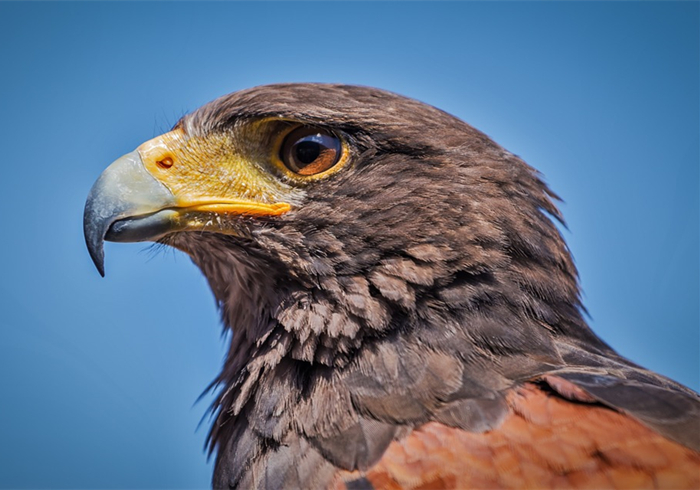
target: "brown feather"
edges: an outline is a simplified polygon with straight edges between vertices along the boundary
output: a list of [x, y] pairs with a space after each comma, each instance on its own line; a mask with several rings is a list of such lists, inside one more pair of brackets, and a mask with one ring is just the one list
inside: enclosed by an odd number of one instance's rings
[[700, 485], [700, 454], [668, 440], [630, 417], [599, 405], [568, 401], [533, 384], [527, 384], [508, 394], [509, 415], [498, 428], [481, 434], [466, 431], [431, 422], [416, 429], [406, 438], [392, 443], [379, 462], [367, 472], [339, 472], [332, 489], [352, 488], [348, 483], [363, 477], [376, 489], [420, 489], [491, 488], [514, 489], [526, 488], [613, 489], [697, 489]]
[[[244, 138], [243, 128], [255, 121], [280, 120], [321, 127], [342, 137], [350, 149], [351, 161], [333, 175], [301, 185], [291, 212], [272, 218], [229, 217], [221, 221], [236, 233], [188, 232], [169, 235], [162, 242], [187, 251], [206, 276], [221, 308], [224, 324], [233, 330], [228, 358], [213, 387], [221, 387], [213, 409], [216, 415], [211, 434], [211, 450], [218, 452], [213, 485], [218, 488], [320, 488], [332, 483], [349, 488], [542, 488], [630, 488], [695, 486], [700, 445], [700, 396], [621, 357], [592, 332], [585, 320], [577, 274], [572, 257], [554, 221], [563, 221], [555, 203], [557, 198], [534, 169], [467, 124], [435, 108], [398, 95], [366, 87], [318, 84], [287, 84], [255, 88], [228, 95], [184, 117], [179, 126], [187, 135]], [[255, 147], [255, 158], [273, 153], [266, 141], [245, 141], [245, 147]]]

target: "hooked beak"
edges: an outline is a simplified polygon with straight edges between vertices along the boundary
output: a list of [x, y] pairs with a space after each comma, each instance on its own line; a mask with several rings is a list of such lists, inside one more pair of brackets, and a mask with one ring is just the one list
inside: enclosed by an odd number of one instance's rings
[[[221, 150], [223, 142], [229, 142], [225, 137], [193, 140], [185, 135], [181, 129], [176, 129], [144, 143], [136, 150], [118, 159], [105, 170], [90, 190], [85, 206], [83, 226], [87, 248], [100, 274], [104, 277], [104, 241], [127, 242], [156, 241], [168, 234], [180, 231], [194, 230], [233, 233], [232, 229], [214, 225], [216, 216], [276, 216], [289, 211], [292, 207], [286, 202], [275, 199], [275, 195], [283, 196], [272, 182], [271, 178], [246, 159]], [[222, 159], [221, 154], [230, 155]]]
[[[137, 150], [123, 156], [110, 165], [100, 176], [90, 190], [85, 206], [83, 223], [85, 239], [89, 253], [100, 274], [104, 278], [104, 240], [132, 242], [139, 241], [156, 240], [168, 233], [168, 208], [176, 206], [177, 202], [172, 192], [147, 171]], [[121, 223], [118, 221], [125, 218], [132, 218]], [[169, 214], [177, 214], [171, 210]]]

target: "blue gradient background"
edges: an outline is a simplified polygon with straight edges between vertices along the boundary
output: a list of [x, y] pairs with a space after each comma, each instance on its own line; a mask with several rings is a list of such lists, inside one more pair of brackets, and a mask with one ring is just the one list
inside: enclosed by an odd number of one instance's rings
[[471, 123], [542, 171], [553, 189], [567, 201], [562, 207], [570, 228], [565, 234], [579, 267], [593, 329], [624, 355], [698, 390], [699, 386], [699, 26], [699, 3], [333, 3], [281, 4], [199, 3], [4, 3], [0, 3], [0, 181], [3, 201], [0, 256], [0, 488], [203, 488], [209, 485], [211, 466], [202, 450], [209, 423], [196, 428], [211, 398], [194, 403], [220, 366], [224, 350], [213, 299], [199, 271], [180, 252], [154, 252], [142, 244], [107, 246], [106, 279], [99, 278], [84, 247], [81, 227], [84, 200], [94, 180], [111, 161], [171, 126], [181, 115], [222, 94], [259, 84], [292, 81], [344, 82], [378, 86], [431, 103]]

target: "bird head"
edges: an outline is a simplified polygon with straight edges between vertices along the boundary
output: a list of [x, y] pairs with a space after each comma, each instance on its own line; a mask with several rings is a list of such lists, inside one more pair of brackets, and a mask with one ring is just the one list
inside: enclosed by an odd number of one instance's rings
[[214, 488], [321, 488], [331, 483], [337, 470], [366, 470], [378, 462], [393, 440], [430, 421], [474, 434], [503, 427], [513, 389], [526, 381], [544, 383], [542, 376], [558, 373], [547, 386], [570, 400], [586, 403], [596, 400], [632, 413], [672, 438], [686, 444], [693, 420], [687, 393], [620, 357], [592, 333], [582, 318], [577, 275], [571, 256], [553, 221], [561, 220], [553, 195], [535, 170], [469, 125], [433, 107], [378, 89], [342, 85], [290, 84], [254, 88], [222, 97], [183, 117], [170, 132], [146, 142], [108, 167], [91, 189], [85, 208], [84, 227], [88, 249], [102, 274], [104, 241], [155, 241], [185, 251], [205, 274], [221, 308], [224, 324], [234, 330], [223, 371], [210, 387], [222, 386], [211, 409], [217, 415], [210, 434], [210, 449], [218, 448]]
[[84, 225], [87, 246], [99, 271], [103, 273], [103, 242], [157, 241], [188, 253], [205, 274], [222, 309], [224, 323], [252, 342], [262, 342], [273, 330], [283, 330], [294, 358], [329, 365], [346, 360], [367, 336], [383, 336], [409, 325], [440, 319], [442, 325], [472, 314], [481, 321], [507, 313], [514, 320], [495, 342], [505, 349], [516, 348], [529, 330], [517, 326], [526, 320], [541, 323], [544, 331], [566, 330], [572, 323], [581, 324], [577, 274], [567, 248], [550, 217], [561, 219], [554, 198], [535, 170], [466, 123], [431, 106], [388, 92], [367, 87], [317, 84], [288, 84], [258, 87], [224, 96], [183, 117], [170, 132], [148, 141], [107, 168], [92, 188], [85, 208]]

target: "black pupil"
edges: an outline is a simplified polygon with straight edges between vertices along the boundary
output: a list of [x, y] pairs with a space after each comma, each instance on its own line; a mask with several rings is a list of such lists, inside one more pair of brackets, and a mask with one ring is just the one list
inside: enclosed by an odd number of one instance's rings
[[289, 169], [301, 175], [315, 175], [328, 169], [337, 163], [342, 153], [342, 145], [339, 138], [316, 128], [301, 127], [287, 135], [280, 152], [280, 159]]
[[316, 160], [322, 151], [322, 147], [320, 143], [311, 139], [314, 137], [308, 137], [303, 139], [294, 146], [296, 146], [295, 151], [296, 160], [300, 165], [305, 166], [310, 164]]

